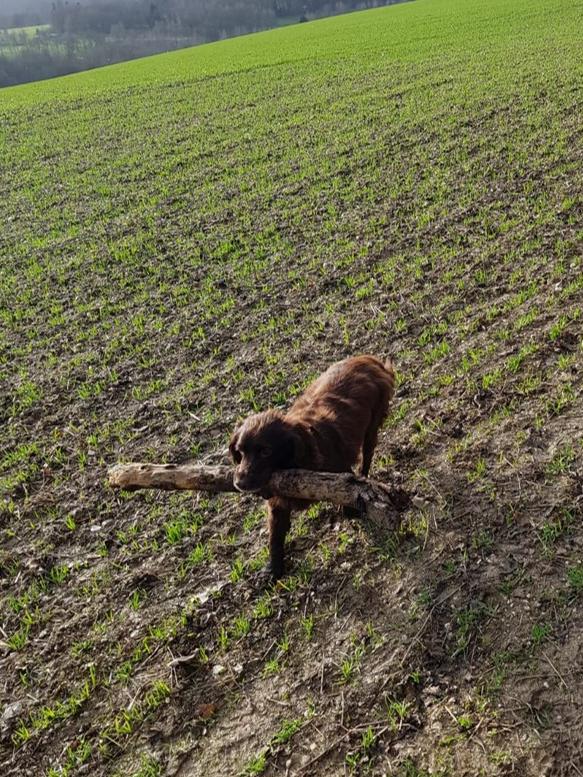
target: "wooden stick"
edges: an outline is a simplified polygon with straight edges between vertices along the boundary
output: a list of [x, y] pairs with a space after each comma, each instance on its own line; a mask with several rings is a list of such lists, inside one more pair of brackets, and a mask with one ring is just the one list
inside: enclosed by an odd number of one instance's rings
[[[315, 502], [327, 501], [337, 505], [355, 508], [375, 525], [387, 529], [394, 522], [396, 515], [403, 508], [403, 494], [383, 484], [347, 473], [330, 473], [305, 470], [281, 470], [274, 473], [264, 493]], [[226, 466], [205, 466], [193, 464], [157, 464], [131, 463], [116, 466], [109, 470], [109, 483], [112, 487], [126, 489], [200, 490], [215, 492], [236, 492], [233, 482], [233, 469]]]
[[233, 471], [230, 467], [222, 466], [206, 466], [191, 464], [178, 465], [174, 464], [160, 464], [130, 463], [115, 466], [108, 471], [109, 486], [126, 490], [147, 489], [176, 490], [198, 490], [216, 492], [236, 492], [233, 480]]

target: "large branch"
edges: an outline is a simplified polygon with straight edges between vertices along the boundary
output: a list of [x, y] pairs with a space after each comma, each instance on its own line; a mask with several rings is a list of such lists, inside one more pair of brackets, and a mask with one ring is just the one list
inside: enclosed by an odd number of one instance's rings
[[[402, 491], [349, 473], [331, 473], [302, 470], [282, 470], [274, 473], [266, 489], [267, 493], [284, 497], [314, 501], [327, 501], [337, 505], [355, 508], [376, 526], [387, 528], [394, 522], [396, 515], [408, 500]], [[171, 464], [160, 465], [154, 464], [133, 463], [114, 466], [109, 472], [109, 483], [112, 487], [126, 489], [200, 490], [215, 492], [236, 492], [233, 482], [233, 470], [225, 466], [210, 467], [190, 464], [179, 465]]]

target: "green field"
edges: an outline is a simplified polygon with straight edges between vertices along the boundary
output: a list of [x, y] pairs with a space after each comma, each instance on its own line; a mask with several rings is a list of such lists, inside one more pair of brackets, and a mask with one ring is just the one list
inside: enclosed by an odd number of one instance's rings
[[[22, 50], [23, 44], [33, 39], [37, 34], [37, 32], [44, 32], [50, 29], [49, 25], [36, 26], [16, 28], [0, 28], [0, 57], [13, 57], [18, 55]], [[51, 44], [53, 50], [56, 50], [56, 44]], [[65, 50], [64, 45], [61, 49]]]
[[[2, 775], [334, 775], [571, 775], [581, 773], [581, 629], [583, 625], [583, 120], [583, 6], [575, 0], [417, 0], [411, 3], [294, 26], [0, 91], [0, 767]], [[124, 460], [220, 462], [235, 421], [255, 409], [287, 404], [310, 379], [339, 357], [362, 352], [393, 356], [399, 373], [398, 397], [373, 462], [372, 477], [398, 485], [414, 498], [395, 529], [380, 537], [323, 505], [295, 518], [289, 545], [289, 575], [280, 588], [266, 588], [259, 573], [266, 560], [262, 504], [253, 497], [114, 493], [104, 484], [108, 465]]]
[[47, 31], [50, 29], [50, 25], [33, 25], [35, 26], [20, 27], [4, 28], [0, 28], [0, 34], [5, 33], [12, 33], [25, 34], [29, 37], [34, 37], [38, 31]]

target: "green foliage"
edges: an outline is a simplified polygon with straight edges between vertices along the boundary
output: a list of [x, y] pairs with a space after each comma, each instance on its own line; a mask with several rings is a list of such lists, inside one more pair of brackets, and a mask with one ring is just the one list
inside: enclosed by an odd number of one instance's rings
[[263, 773], [267, 767], [267, 756], [268, 752], [266, 748], [252, 758], [250, 760], [246, 765], [241, 773], [246, 777], [251, 777], [254, 775], [259, 775]]
[[453, 652], [453, 656], [457, 656], [461, 653], [465, 652], [472, 638], [476, 633], [480, 625], [488, 613], [488, 608], [483, 602], [474, 602], [459, 611], [456, 617], [455, 648]]
[[131, 777], [161, 777], [162, 773], [162, 767], [159, 761], [153, 757], [144, 755], [141, 760], [141, 764], [138, 770], [133, 773]]
[[558, 475], [567, 472], [570, 466], [576, 459], [576, 453], [574, 447], [571, 443], [568, 443], [556, 451], [553, 457], [549, 462], [546, 470], [548, 475]]
[[551, 626], [548, 624], [535, 623], [532, 628], [531, 633], [531, 639], [533, 648], [537, 647], [547, 638], [551, 631]]
[[302, 618], [301, 623], [302, 627], [305, 637], [308, 641], [312, 640], [314, 633], [314, 619], [313, 615], [310, 615]]
[[229, 577], [231, 582], [235, 584], [241, 580], [245, 572], [245, 563], [241, 558], [237, 558], [233, 564]]
[[404, 722], [405, 722], [412, 704], [405, 700], [401, 700], [386, 698], [385, 702], [389, 726], [392, 731], [400, 731]]
[[342, 661], [340, 665], [340, 683], [349, 683], [353, 681], [357, 672], [360, 670], [360, 665], [366, 649], [364, 642], [360, 640], [353, 639], [353, 643], [349, 653]]
[[272, 745], [282, 745], [287, 743], [301, 727], [302, 723], [301, 719], [295, 719], [291, 720], [283, 720], [279, 730], [274, 735], [272, 739]]
[[578, 564], [570, 568], [567, 573], [567, 579], [570, 586], [573, 592], [578, 595], [583, 591], [583, 564]]

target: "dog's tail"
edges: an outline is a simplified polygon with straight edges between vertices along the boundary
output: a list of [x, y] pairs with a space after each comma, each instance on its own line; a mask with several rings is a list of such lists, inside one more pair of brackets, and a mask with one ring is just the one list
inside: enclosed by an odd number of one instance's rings
[[388, 402], [392, 401], [395, 393], [397, 381], [397, 376], [393, 360], [389, 357], [384, 360], [383, 365], [384, 369], [387, 374], [386, 380], [389, 392]]
[[381, 362], [383, 373], [383, 378], [381, 382], [381, 390], [379, 426], [383, 425], [390, 413], [390, 406], [394, 398], [397, 381], [396, 371], [392, 359], [388, 358]]

